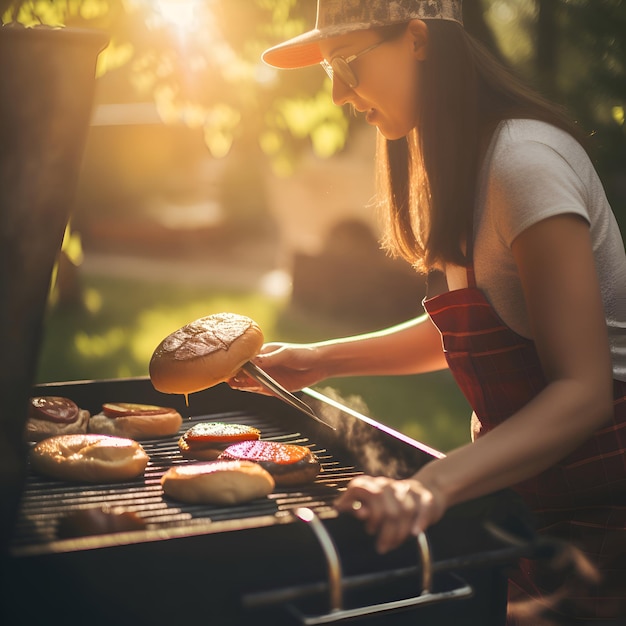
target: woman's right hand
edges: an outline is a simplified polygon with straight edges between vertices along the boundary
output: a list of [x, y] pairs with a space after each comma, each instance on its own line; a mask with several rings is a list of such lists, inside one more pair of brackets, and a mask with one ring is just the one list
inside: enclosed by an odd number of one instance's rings
[[[283, 386], [290, 391], [296, 391], [317, 383], [325, 377], [322, 371], [319, 352], [314, 345], [308, 344], [274, 343], [266, 343], [259, 354], [252, 361]], [[261, 393], [268, 395], [268, 391], [247, 375], [244, 371], [240, 370], [226, 382], [233, 388], [240, 390]]]

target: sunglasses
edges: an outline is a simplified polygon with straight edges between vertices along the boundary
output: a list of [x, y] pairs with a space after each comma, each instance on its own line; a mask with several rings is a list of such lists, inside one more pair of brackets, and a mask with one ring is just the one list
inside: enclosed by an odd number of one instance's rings
[[353, 61], [384, 43], [387, 40], [382, 40], [353, 55], [347, 57], [339, 56], [333, 57], [330, 62], [323, 60], [319, 63], [326, 72], [330, 79], [333, 80], [335, 75], [346, 85], [351, 89], [355, 89], [359, 85], [359, 80], [354, 71], [350, 66]]

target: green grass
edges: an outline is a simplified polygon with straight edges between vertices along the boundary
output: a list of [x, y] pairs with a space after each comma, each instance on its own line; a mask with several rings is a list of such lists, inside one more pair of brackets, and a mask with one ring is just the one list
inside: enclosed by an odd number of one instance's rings
[[[263, 329], [267, 341], [311, 341], [325, 339], [354, 331], [326, 320], [306, 319], [293, 313], [286, 304], [258, 293], [202, 288], [88, 276], [82, 278], [85, 306], [78, 309], [51, 307], [46, 316], [36, 382], [50, 382], [147, 376], [149, 360], [155, 347], [166, 335], [194, 319], [221, 311], [231, 311], [254, 318]], [[469, 409], [448, 372], [417, 376], [347, 378], [325, 381], [317, 387], [321, 392], [331, 393], [345, 404], [443, 452], [469, 441]]]

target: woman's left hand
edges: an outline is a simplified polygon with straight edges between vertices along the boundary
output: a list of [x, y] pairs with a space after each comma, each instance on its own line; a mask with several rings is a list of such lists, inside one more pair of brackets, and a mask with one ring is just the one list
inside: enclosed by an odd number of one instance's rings
[[345, 492], [336, 500], [335, 505], [338, 511], [351, 513], [363, 522], [368, 533], [377, 535], [376, 549], [381, 553], [385, 553], [400, 546], [411, 535], [416, 535], [440, 519], [447, 508], [443, 494], [433, 486], [428, 486], [414, 478], [399, 480], [383, 477], [359, 476], [350, 482]]

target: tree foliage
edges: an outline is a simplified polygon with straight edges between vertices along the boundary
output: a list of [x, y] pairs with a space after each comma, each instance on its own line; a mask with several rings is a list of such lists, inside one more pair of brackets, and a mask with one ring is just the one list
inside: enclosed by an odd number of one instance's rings
[[626, 4], [620, 0], [570, 0], [562, 3], [560, 16], [562, 33], [559, 66], [564, 68], [562, 80], [558, 81], [557, 97], [561, 97], [570, 110], [574, 111], [584, 128], [594, 133], [599, 167], [605, 179], [610, 199], [623, 226], [626, 227], [626, 179], [623, 165], [626, 160], [626, 127], [624, 123], [626, 102]]
[[609, 198], [622, 225], [626, 228], [626, 179], [622, 168], [626, 155], [626, 127], [624, 123], [624, 114], [626, 103], [626, 4], [621, 0], [537, 0], [538, 14], [535, 29], [534, 82], [550, 97], [566, 106], [585, 131], [593, 136], [591, 143], [592, 152], [605, 183]]
[[[111, 34], [111, 46], [101, 55], [99, 72], [124, 72], [136, 98], [153, 97], [163, 118], [203, 128], [207, 144], [215, 156], [224, 156], [237, 141], [248, 149], [261, 149], [281, 172], [289, 173], [300, 152], [312, 148], [319, 156], [329, 156], [344, 149], [351, 127], [364, 122], [332, 104], [329, 83], [318, 67], [287, 73], [263, 66], [259, 56], [267, 46], [308, 29], [315, 22], [315, 1], [291, 0], [0, 0], [0, 17], [4, 23], [14, 20], [30, 24], [43, 23], [102, 28]], [[619, 166], [625, 157], [624, 110], [626, 95], [626, 3], [621, 0], [465, 0], [464, 10], [467, 29], [547, 95], [568, 107], [584, 128], [596, 135], [597, 158], [615, 207], [626, 212], [626, 188]], [[178, 20], [185, 10], [194, 12], [187, 24]]]

